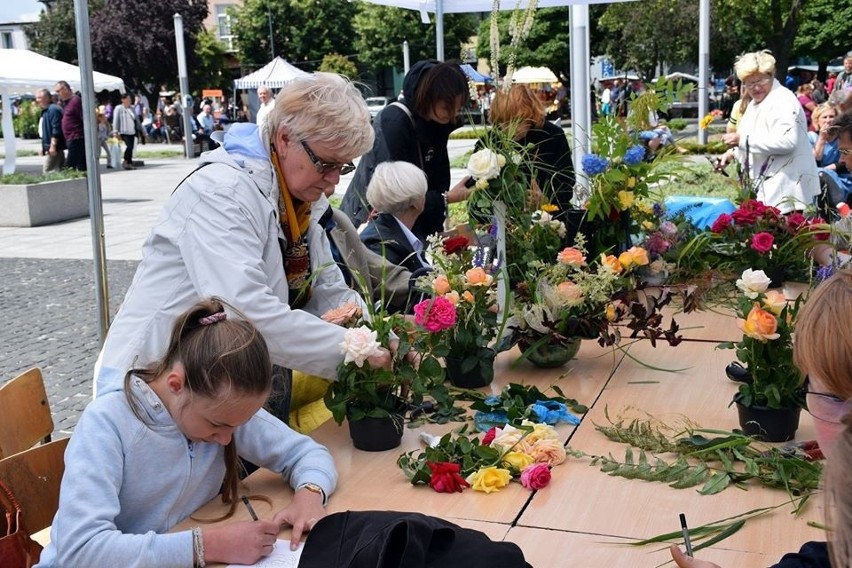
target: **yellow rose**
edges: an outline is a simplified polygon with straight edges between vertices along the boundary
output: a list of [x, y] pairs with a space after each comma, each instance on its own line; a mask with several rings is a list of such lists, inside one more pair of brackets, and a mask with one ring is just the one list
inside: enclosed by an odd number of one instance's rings
[[615, 274], [619, 274], [624, 270], [618, 258], [612, 255], [601, 254], [601, 264], [606, 267]]
[[[443, 295], [446, 299], [450, 301], [454, 306], [458, 304], [460, 297], [458, 292], [453, 290]], [[464, 292], [467, 293], [469, 292]]]
[[534, 424], [528, 421], [524, 421], [524, 425], [532, 426], [533, 430], [523, 440], [528, 444], [534, 444], [538, 441], [548, 439], [559, 440], [559, 435], [553, 427], [544, 423], [536, 423]]
[[764, 296], [763, 303], [764, 307], [776, 315], [780, 315], [781, 312], [786, 305], [786, 299], [783, 293], [777, 290], [768, 290]]
[[552, 466], [558, 465], [564, 462], [566, 458], [566, 453], [565, 448], [560, 440], [548, 439], [538, 441], [530, 447], [529, 451], [536, 463], [546, 463]]
[[[637, 266], [640, 266], [644, 264], [648, 264], [647, 252], [637, 247], [633, 247], [619, 254], [618, 260], [624, 269], [629, 270]], [[642, 253], [644, 253], [644, 263], [642, 263], [643, 257]]]
[[634, 176], [630, 176], [627, 181], [627, 187], [631, 189], [633, 189], [636, 185], [636, 179]]
[[493, 280], [492, 276], [487, 274], [482, 267], [475, 267], [465, 272], [465, 277], [466, 281], [469, 286], [489, 286]]
[[617, 196], [620, 207], [622, 211], [629, 209], [633, 205], [635, 198], [633, 192], [629, 191], [622, 191], [624, 190], [618, 192]]
[[586, 258], [578, 249], [571, 247], [567, 247], [557, 254], [557, 261], [560, 263], [579, 267], [586, 265]]
[[557, 205], [551, 204], [543, 204], [540, 209], [546, 212], [551, 213], [559, 211], [559, 207]]
[[474, 303], [475, 299], [473, 295], [469, 290], [465, 290], [462, 294], [461, 297], [465, 302], [470, 303]]
[[511, 451], [502, 456], [502, 465], [520, 472], [526, 467], [534, 462], [533, 458], [529, 455], [525, 453], [517, 451]]
[[490, 466], [481, 469], [471, 475], [466, 479], [474, 490], [489, 493], [494, 492], [508, 485], [511, 479], [511, 473], [506, 469], [498, 468], [494, 466]]
[[441, 295], [446, 294], [451, 291], [451, 286], [448, 279], [446, 275], [439, 275], [434, 279], [432, 283], [432, 287], [435, 293]]
[[616, 310], [614, 304], [610, 303], [606, 306], [605, 316], [607, 320], [611, 322], [615, 321], [616, 317]]
[[758, 303], [754, 303], [753, 307], [745, 320], [737, 318], [737, 325], [745, 335], [762, 342], [779, 338], [780, 336], [777, 332], [777, 322], [776, 318], [772, 313], [762, 309]]

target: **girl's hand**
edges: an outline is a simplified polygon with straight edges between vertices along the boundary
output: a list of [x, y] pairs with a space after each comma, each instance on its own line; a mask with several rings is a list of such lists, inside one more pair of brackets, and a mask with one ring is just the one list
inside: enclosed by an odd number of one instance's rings
[[740, 135], [736, 132], [730, 132], [732, 133], [727, 133], [722, 136], [724, 143], [730, 147], [737, 147], [739, 144]]
[[704, 561], [689, 557], [684, 554], [677, 545], [672, 544], [670, 547], [670, 552], [672, 557], [678, 568], [721, 568], [718, 565], [708, 561]]
[[309, 532], [318, 521], [327, 515], [323, 502], [322, 496], [304, 488], [296, 492], [292, 501], [288, 506], [277, 513], [273, 521], [279, 525], [288, 525], [292, 527], [291, 542], [291, 550], [295, 550], [298, 546], [303, 534]]
[[227, 564], [253, 564], [271, 553], [280, 531], [280, 524], [271, 521], [260, 520], [256, 521], [245, 521], [235, 522], [213, 527], [202, 527], [202, 535], [205, 552], [205, 563], [215, 562]]

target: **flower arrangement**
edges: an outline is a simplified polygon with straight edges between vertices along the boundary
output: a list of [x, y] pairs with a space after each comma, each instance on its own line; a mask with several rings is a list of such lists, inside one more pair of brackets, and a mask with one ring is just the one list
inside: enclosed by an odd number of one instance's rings
[[[414, 305], [414, 319], [418, 327], [426, 332], [422, 349], [435, 356], [460, 360], [462, 373], [470, 371], [482, 360], [495, 357], [489, 343], [498, 335], [496, 286], [491, 266], [486, 261], [490, 251], [483, 247], [471, 246], [466, 236], [457, 236], [447, 238], [433, 237], [428, 241], [434, 272], [418, 278], [417, 287], [433, 296]], [[493, 367], [482, 366], [485, 382], [489, 384], [493, 376]]]
[[520, 482], [526, 489], [535, 490], [542, 489], [549, 484], [551, 477], [551, 468], [564, 462], [567, 456], [563, 443], [552, 426], [525, 421], [518, 427], [510, 425], [490, 429], [482, 438], [467, 434], [464, 426], [458, 433], [449, 433], [439, 438], [426, 435], [420, 437], [428, 442], [427, 448], [402, 454], [396, 462], [413, 485], [428, 485], [438, 492], [461, 492], [466, 488], [489, 493], [499, 491], [513, 481]]
[[706, 129], [715, 121], [719, 119], [724, 118], [724, 113], [719, 109], [713, 109], [700, 120], [699, 127], [702, 129]]
[[704, 236], [708, 247], [727, 261], [733, 271], [738, 273], [746, 267], [770, 272], [775, 268], [782, 268], [789, 272], [803, 272], [810, 262], [807, 253], [817, 242], [829, 236], [822, 229], [824, 221], [818, 218], [807, 219], [802, 213], [797, 212], [784, 216], [777, 208], [768, 206], [757, 200], [745, 199], [734, 213], [720, 215]]
[[717, 348], [736, 349], [737, 358], [744, 363], [751, 377], [751, 382], [742, 384], [733, 400], [747, 407], [762, 406], [773, 408], [785, 408], [805, 405], [800, 388], [802, 375], [793, 362], [793, 344], [792, 333], [797, 313], [803, 300], [801, 296], [790, 304], [779, 290], [769, 290], [770, 278], [761, 270], [746, 269], [735, 283], [741, 294], [738, 298], [737, 326], [743, 333], [743, 339], [737, 343], [728, 342], [720, 344]]

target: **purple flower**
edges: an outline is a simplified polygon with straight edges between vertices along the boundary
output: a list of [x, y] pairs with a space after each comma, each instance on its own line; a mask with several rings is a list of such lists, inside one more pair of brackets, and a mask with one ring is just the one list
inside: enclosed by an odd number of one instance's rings
[[645, 248], [651, 253], [655, 255], [660, 255], [670, 249], [673, 244], [660, 233], [653, 233], [646, 239]]
[[676, 235], [678, 230], [676, 225], [670, 221], [666, 221], [661, 224], [660, 228], [661, 232], [666, 235], [671, 236]]
[[818, 282], [822, 282], [826, 280], [832, 276], [836, 272], [836, 268], [832, 265], [827, 265], [819, 268], [816, 273], [816, 279]]
[[662, 217], [664, 212], [664, 209], [661, 203], [657, 202], [656, 201], [653, 205], [653, 212], [656, 217]]
[[623, 161], [626, 165], [631, 166], [635, 165], [641, 162], [644, 158], [645, 152], [645, 148], [641, 145], [634, 145], [627, 150], [624, 155]]
[[610, 162], [605, 158], [595, 154], [587, 154], [582, 159], [582, 167], [585, 172], [590, 175], [596, 175], [605, 172]]

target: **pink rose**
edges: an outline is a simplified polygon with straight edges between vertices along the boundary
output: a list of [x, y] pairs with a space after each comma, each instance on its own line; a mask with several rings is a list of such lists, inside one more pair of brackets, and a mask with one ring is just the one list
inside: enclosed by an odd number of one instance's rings
[[544, 463], [536, 463], [525, 468], [522, 472], [520, 478], [521, 484], [526, 488], [532, 490], [542, 489], [548, 485], [551, 479], [551, 474], [550, 467]]
[[491, 427], [486, 433], [483, 437], [481, 443], [483, 446], [487, 446], [491, 444], [495, 437], [497, 431], [497, 427]]
[[774, 241], [773, 235], [767, 232], [761, 232], [755, 234], [752, 238], [750, 247], [754, 250], [762, 254], [769, 252], [772, 248]]
[[803, 214], [799, 211], [795, 211], [787, 217], [787, 223], [792, 229], [797, 229], [803, 225], [808, 221]]
[[419, 303], [414, 306], [415, 322], [420, 326], [432, 333], [439, 332], [451, 328], [455, 325], [457, 317], [456, 311], [451, 301], [446, 298], [438, 296], [430, 300], [425, 300]]

